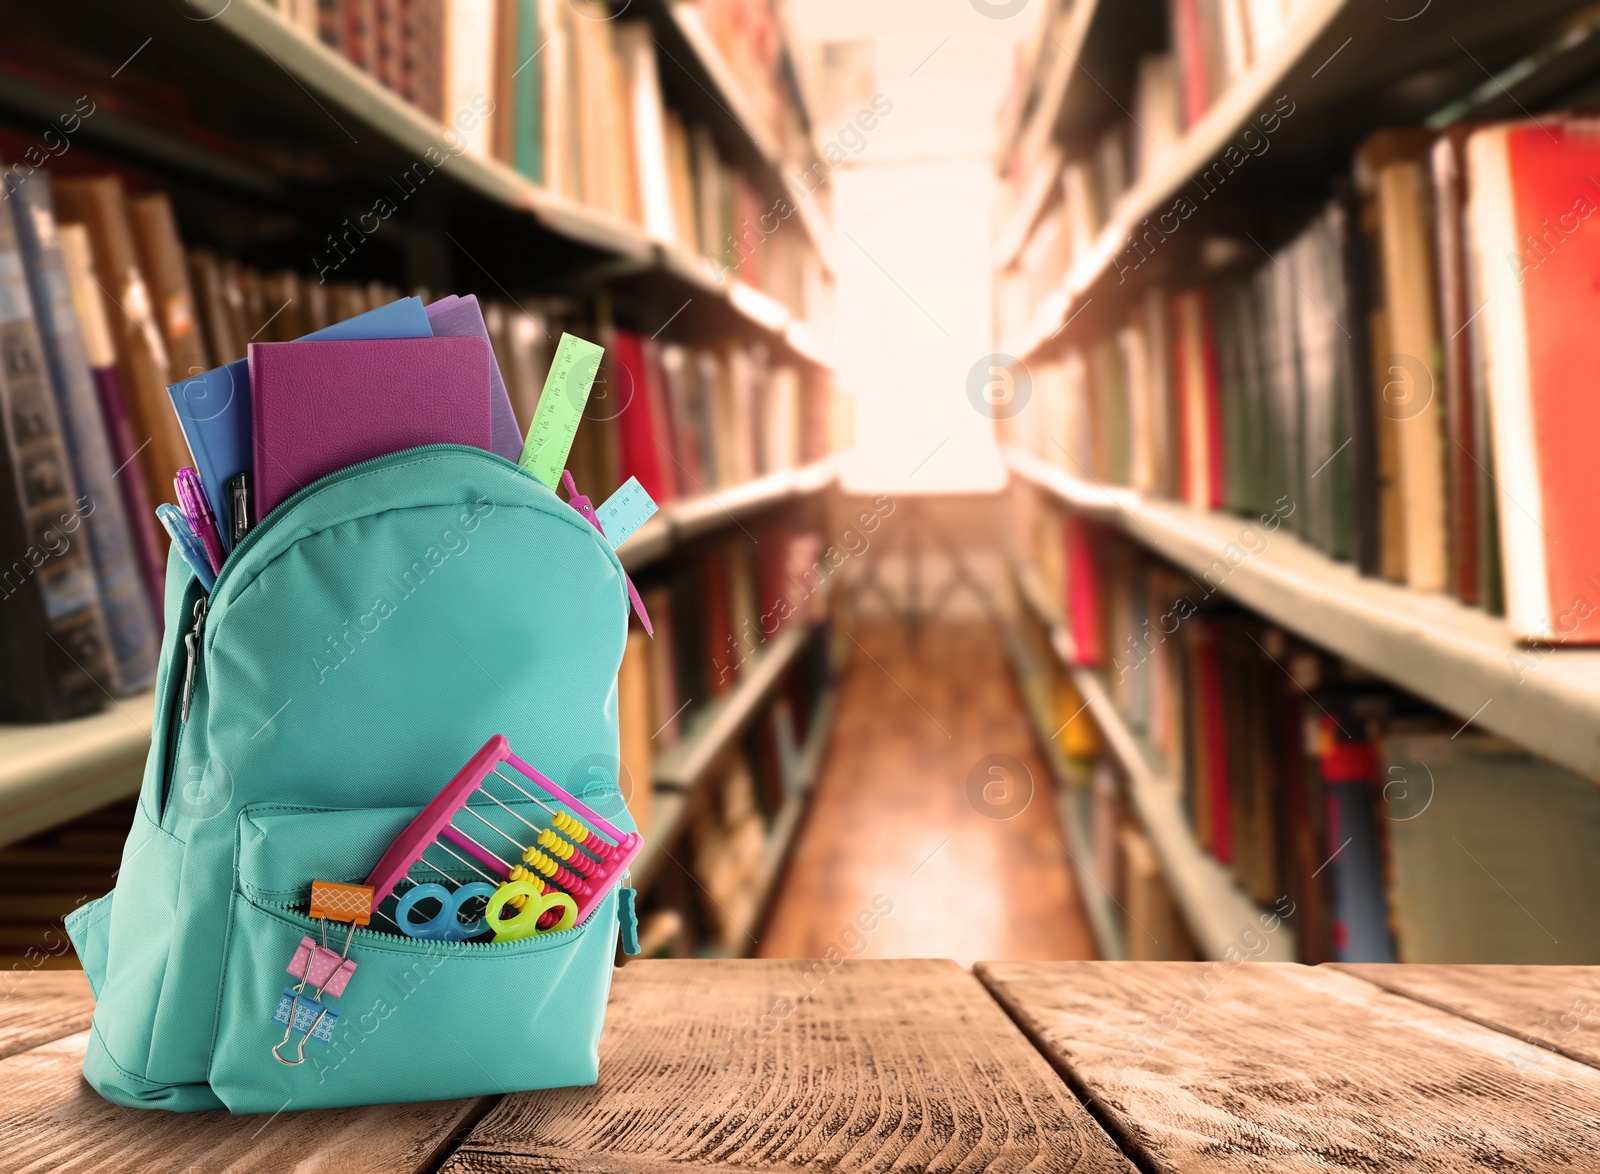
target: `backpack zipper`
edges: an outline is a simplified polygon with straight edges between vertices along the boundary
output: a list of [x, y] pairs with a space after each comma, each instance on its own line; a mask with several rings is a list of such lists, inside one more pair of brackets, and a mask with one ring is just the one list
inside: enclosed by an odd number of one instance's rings
[[182, 687], [179, 726], [188, 721], [194, 689], [199, 674], [202, 651], [203, 631], [209, 605], [207, 595], [202, 592], [195, 603], [191, 627], [183, 637], [186, 655], [186, 664]]
[[429, 454], [452, 451], [470, 453], [502, 463], [508, 468], [516, 470], [542, 486], [542, 482], [497, 454], [471, 446], [449, 443], [420, 446], [373, 458], [335, 471], [300, 489], [274, 507], [270, 514], [247, 533], [229, 554], [210, 593], [214, 596], [241, 560], [241, 556], [257, 543], [261, 535], [269, 531], [297, 505], [315, 492], [385, 465], [405, 463]]
[[[210, 591], [201, 588], [193, 610], [190, 628], [184, 635], [185, 671], [181, 689], [178, 721], [170, 723], [167, 760], [164, 771], [162, 807], [163, 817], [170, 794], [182, 733], [189, 717], [194, 693], [202, 667], [204, 631], [210, 600], [240, 564], [245, 553], [300, 503], [320, 490], [380, 467], [403, 464], [433, 454], [448, 452], [466, 453], [504, 465], [547, 491], [558, 504], [566, 505], [555, 492], [521, 467], [492, 452], [472, 446], [448, 443], [419, 446], [369, 459], [334, 472], [300, 489], [280, 503], [237, 544], [229, 554]], [[593, 530], [601, 547], [617, 565], [619, 573], [623, 573], [615, 553], [598, 530]]]
[[[375, 948], [401, 948], [400, 953], [425, 952], [431, 946], [446, 946], [471, 952], [503, 952], [536, 943], [548, 948], [561, 941], [577, 935], [594, 923], [600, 908], [598, 904], [585, 921], [563, 930], [537, 934], [516, 940], [466, 941], [446, 943], [433, 942], [427, 939], [414, 938], [399, 932], [392, 933], [366, 926], [361, 931], [375, 940]], [[295, 905], [258, 898], [242, 893], [250, 903], [258, 908], [289, 916], [294, 923], [314, 930], [320, 922]]]

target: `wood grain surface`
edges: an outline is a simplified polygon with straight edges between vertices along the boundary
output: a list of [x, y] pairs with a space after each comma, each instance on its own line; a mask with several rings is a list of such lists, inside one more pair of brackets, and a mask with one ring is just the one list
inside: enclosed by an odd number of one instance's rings
[[434, 1169], [453, 1143], [481, 1116], [493, 1099], [235, 1117], [223, 1112], [185, 1114], [123, 1108], [101, 1098], [83, 1079], [80, 1072], [93, 1002], [82, 973], [39, 971], [16, 983], [12, 997], [0, 1002], [0, 1129], [0, 1168], [10, 1174], [89, 1172], [112, 1174], [154, 1171], [232, 1172], [327, 1171], [342, 1174], [404, 1174]]
[[1600, 1148], [1600, 1073], [1559, 1055], [1533, 1066], [1519, 1061], [1527, 1046], [1503, 1034], [1336, 971], [1285, 964], [1111, 963], [981, 963], [977, 974], [1056, 1065], [1129, 1154], [1151, 1171], [1559, 1171], [1594, 1168]]
[[718, 1169], [866, 1171], [1000, 1170], [1133, 1172], [1133, 1167], [973, 978], [950, 961], [875, 961], [849, 960], [831, 974], [804, 961], [647, 961], [631, 964], [616, 974], [596, 1087], [517, 1094], [507, 1097], [473, 1130], [443, 1169], [448, 1174], [521, 1171], [649, 1172]]
[[22, 963], [0, 976], [0, 1059], [57, 1039], [87, 1030], [92, 1016], [93, 1000], [83, 971], [28, 969]]
[[[1516, 1037], [1538, 1049], [1555, 1052], [1600, 1069], [1600, 967], [1545, 965], [1504, 965], [1336, 964], [1335, 968], [1368, 980], [1389, 990], [1450, 1011]], [[1541, 1062], [1537, 1053], [1526, 1058], [1527, 1063]]]

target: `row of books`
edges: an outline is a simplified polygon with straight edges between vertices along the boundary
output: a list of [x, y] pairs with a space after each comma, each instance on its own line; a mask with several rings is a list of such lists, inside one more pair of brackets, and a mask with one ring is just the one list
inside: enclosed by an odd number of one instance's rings
[[1336, 558], [1353, 560], [1362, 572], [1508, 614], [1515, 635], [1560, 644], [1600, 640], [1600, 590], [1586, 577], [1595, 555], [1582, 507], [1600, 487], [1582, 447], [1594, 416], [1589, 391], [1599, 353], [1587, 324], [1600, 301], [1587, 276], [1600, 253], [1585, 229], [1600, 196], [1589, 177], [1600, 162], [1595, 123], [1547, 118], [1538, 122], [1377, 133], [1356, 156], [1354, 176], [1290, 245], [1220, 271], [1208, 288], [1144, 295], [1120, 328], [1036, 372], [1038, 414], [1018, 423], [1021, 442], [1077, 474], [1247, 515], [1281, 514], [1292, 531]]
[[1194, 126], [1234, 82], [1259, 62], [1270, 58], [1302, 11], [1310, 7], [1310, 0], [1169, 0], [1168, 12], [1177, 105], [1184, 129]]
[[1124, 956], [1131, 961], [1192, 961], [1201, 956], [1163, 871], [1155, 847], [1139, 825], [1113, 762], [1102, 757], [1093, 767], [1088, 786], [1073, 796], [1087, 830], [1091, 847], [1088, 863], [1094, 884], [1111, 897], [1120, 916], [1118, 925]]
[[692, 876], [690, 889], [674, 888], [670, 875], [651, 892], [645, 912], [671, 909], [679, 915], [680, 933], [725, 953], [744, 953], [766, 896], [769, 836], [780, 811], [803, 790], [801, 754], [815, 730], [822, 698], [832, 686], [835, 670], [828, 605], [821, 588], [828, 573], [817, 536], [779, 528], [762, 531], [758, 544], [742, 538], [711, 543], [641, 587], [655, 627], [654, 640], [637, 630], [631, 633], [619, 676], [618, 699], [624, 779], [630, 780], [628, 806], [644, 831], [654, 826], [651, 762], [695, 730], [708, 706], [731, 691], [765, 650], [764, 645], [792, 623], [808, 621], [819, 625], [774, 692], [736, 742], [717, 761], [701, 798], [693, 799], [684, 852], [673, 848], [672, 862]]
[[765, 652], [767, 644], [791, 623], [822, 618], [832, 572], [823, 560], [824, 546], [817, 535], [781, 527], [761, 529], [759, 541], [744, 533], [703, 543], [661, 569], [647, 568], [639, 588], [656, 630], [649, 657], [651, 732], [658, 749], [674, 746], [704, 708], [731, 691]]
[[[191, 375], [243, 357], [250, 342], [288, 341], [394, 300], [402, 292], [383, 283], [323, 282], [289, 271], [265, 273], [204, 248], [185, 250], [169, 200], [161, 191], [130, 196], [117, 176], [57, 179], [36, 170], [11, 189], [0, 216], [0, 257], [13, 256], [6, 283], [15, 312], [4, 328], [5, 461], [11, 473], [0, 489], [5, 558], [0, 577], [0, 627], [12, 664], [27, 667], [0, 686], [0, 720], [54, 720], [94, 710], [110, 696], [139, 692], [152, 684], [162, 623], [166, 537], [153, 516], [154, 505], [173, 500], [173, 477], [191, 459], [165, 389]], [[598, 501], [636, 474], [657, 502], [706, 493], [825, 456], [834, 437], [833, 384], [824, 372], [771, 362], [761, 344], [684, 348], [617, 329], [577, 302], [552, 300], [531, 304], [487, 303], [484, 316], [520, 427], [529, 428], [551, 359], [552, 341], [565, 328], [605, 343], [605, 366], [571, 459], [577, 482]]]
[[[823, 371], [775, 363], [763, 345], [678, 346], [563, 313], [558, 307], [533, 319], [537, 332], [520, 325], [521, 313], [508, 311], [504, 320], [530, 338], [531, 359], [514, 358], [513, 368], [540, 373], [520, 398], [529, 413], [536, 406], [549, 340], [566, 330], [599, 340], [606, 349], [601, 371], [567, 465], [590, 496], [608, 494], [635, 475], [657, 503], [711, 493], [823, 458], [835, 446], [832, 378]], [[522, 416], [518, 392], [512, 391], [513, 408]]]
[[1151, 759], [1181, 790], [1184, 814], [1200, 847], [1230, 869], [1236, 884], [1262, 909], [1295, 908], [1291, 919], [1302, 961], [1591, 962], [1600, 956], [1600, 932], [1576, 895], [1600, 876], [1600, 791], [1589, 781], [1476, 729], [1243, 611], [1206, 596], [1192, 580], [1124, 538], [1042, 505], [1029, 531], [1047, 594], [1059, 601], [1079, 662], [1101, 671], [1117, 710]]
[[[1082, 886], [1085, 901], [1106, 900], [1123, 956], [1132, 961], [1190, 961], [1199, 955], [1149, 839], [1144, 834], [1106, 750], [1106, 742], [1054, 643], [1054, 630], [1021, 598], [1014, 598], [1011, 611], [1018, 621], [1008, 627], [1020, 693], [1041, 736], [1050, 731], [1047, 753], [1053, 761], [1053, 773], [1066, 783], [1061, 799], [1086, 840], [1088, 852], [1074, 862], [1088, 873], [1089, 883]], [[1021, 531], [1030, 531], [1040, 518], [1023, 508]], [[1114, 957], [1119, 943], [1115, 941], [1101, 944]]]
[[[663, 101], [661, 70], [683, 71], [660, 50], [648, 21], [613, 13], [598, 0], [339, 0], [281, 0], [286, 17], [449, 128], [448, 147], [501, 161], [551, 191], [636, 224], [655, 238], [698, 253], [806, 318], [807, 269], [818, 264], [788, 202], [728, 161], [708, 126], [688, 121]], [[686, 13], [735, 53], [730, 60], [769, 80], [751, 91], [781, 128], [798, 117], [781, 99], [776, 65], [781, 46], [770, 4], [747, 0], [709, 0]]]
[[[1305, 4], [1305, 0], [1170, 0], [1169, 23], [1172, 51], [1141, 56], [1133, 75], [1133, 91], [1121, 117], [1110, 120], [1086, 151], [1065, 158], [1056, 144], [1033, 135], [1020, 140], [1008, 161], [1003, 189], [1015, 207], [1043, 180], [1049, 179], [1046, 197], [1026, 213], [1035, 217], [1016, 256], [1008, 259], [997, 280], [997, 318], [1002, 338], [1023, 330], [1042, 298], [1058, 285], [1074, 261], [1087, 256], [1124, 195], [1160, 169], [1165, 159], [1227, 89], [1257, 62], [1270, 56]], [[1225, 175], [1248, 153], [1260, 152], [1294, 104], [1285, 98], [1259, 125], [1253, 124], [1224, 160]]]

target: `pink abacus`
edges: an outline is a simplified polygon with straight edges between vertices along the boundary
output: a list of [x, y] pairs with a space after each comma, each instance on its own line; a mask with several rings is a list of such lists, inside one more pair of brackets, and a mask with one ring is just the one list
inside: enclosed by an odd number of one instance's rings
[[[523, 882], [538, 892], [564, 892], [576, 906], [575, 923], [581, 923], [625, 873], [643, 845], [637, 833], [623, 832], [515, 754], [504, 735], [495, 734], [485, 744], [392, 843], [364, 883], [373, 890], [372, 907], [375, 911], [419, 861], [444, 876], [443, 871], [424, 857], [429, 848], [437, 848], [498, 885]], [[539, 828], [484, 786], [491, 775], [550, 813], [550, 827]], [[467, 803], [475, 795], [481, 795], [527, 828], [528, 835], [519, 840]], [[508, 765], [561, 807], [553, 807], [497, 768]], [[539, 928], [548, 929], [558, 923], [559, 912], [553, 909], [539, 918]], [[515, 895], [503, 903], [521, 910], [527, 898]], [[486, 846], [478, 837], [487, 838], [494, 847]], [[477, 824], [456, 821], [475, 818]], [[508, 853], [501, 843], [516, 849]]]

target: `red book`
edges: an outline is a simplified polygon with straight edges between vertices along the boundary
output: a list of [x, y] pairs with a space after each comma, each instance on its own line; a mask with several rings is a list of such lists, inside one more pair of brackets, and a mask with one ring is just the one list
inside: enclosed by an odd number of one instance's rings
[[1600, 122], [1546, 119], [1539, 123], [1509, 124], [1482, 129], [1469, 139], [1470, 234], [1482, 296], [1488, 307], [1483, 316], [1508, 624], [1516, 636], [1562, 644], [1600, 644], [1600, 529], [1595, 526], [1595, 503], [1600, 500], [1600, 461], [1595, 460], [1594, 437], [1600, 433], [1600, 289], [1595, 279], [1600, 263]]
[[1063, 523], [1066, 582], [1066, 617], [1076, 651], [1076, 663], [1086, 666], [1098, 666], [1104, 662], [1104, 645], [1099, 576], [1094, 539], [1089, 525], [1074, 515], [1068, 514]]
[[684, 493], [682, 472], [678, 464], [679, 457], [676, 453], [668, 390], [660, 345], [652, 340], [644, 340], [641, 344], [644, 359], [645, 393], [648, 404], [652, 429], [652, 446], [656, 452], [660, 481], [660, 493], [651, 495], [659, 505]]
[[706, 644], [706, 655], [709, 662], [709, 687], [713, 696], [720, 696], [731, 690], [736, 681], [741, 654], [732, 630], [728, 560], [718, 553], [710, 552], [704, 558], [701, 569], [704, 615], [703, 631]]
[[636, 477], [643, 488], [658, 505], [668, 498], [664, 490], [663, 463], [671, 463], [656, 442], [665, 437], [668, 431], [658, 423], [653, 407], [649, 374], [640, 337], [618, 329], [610, 340], [618, 378], [623, 386], [619, 388], [618, 419], [621, 456], [621, 478]]
[[1171, 0], [1171, 17], [1170, 24], [1181, 82], [1185, 129], [1193, 127], [1205, 113], [1209, 104], [1209, 83], [1206, 66], [1205, 41], [1198, 0]]

